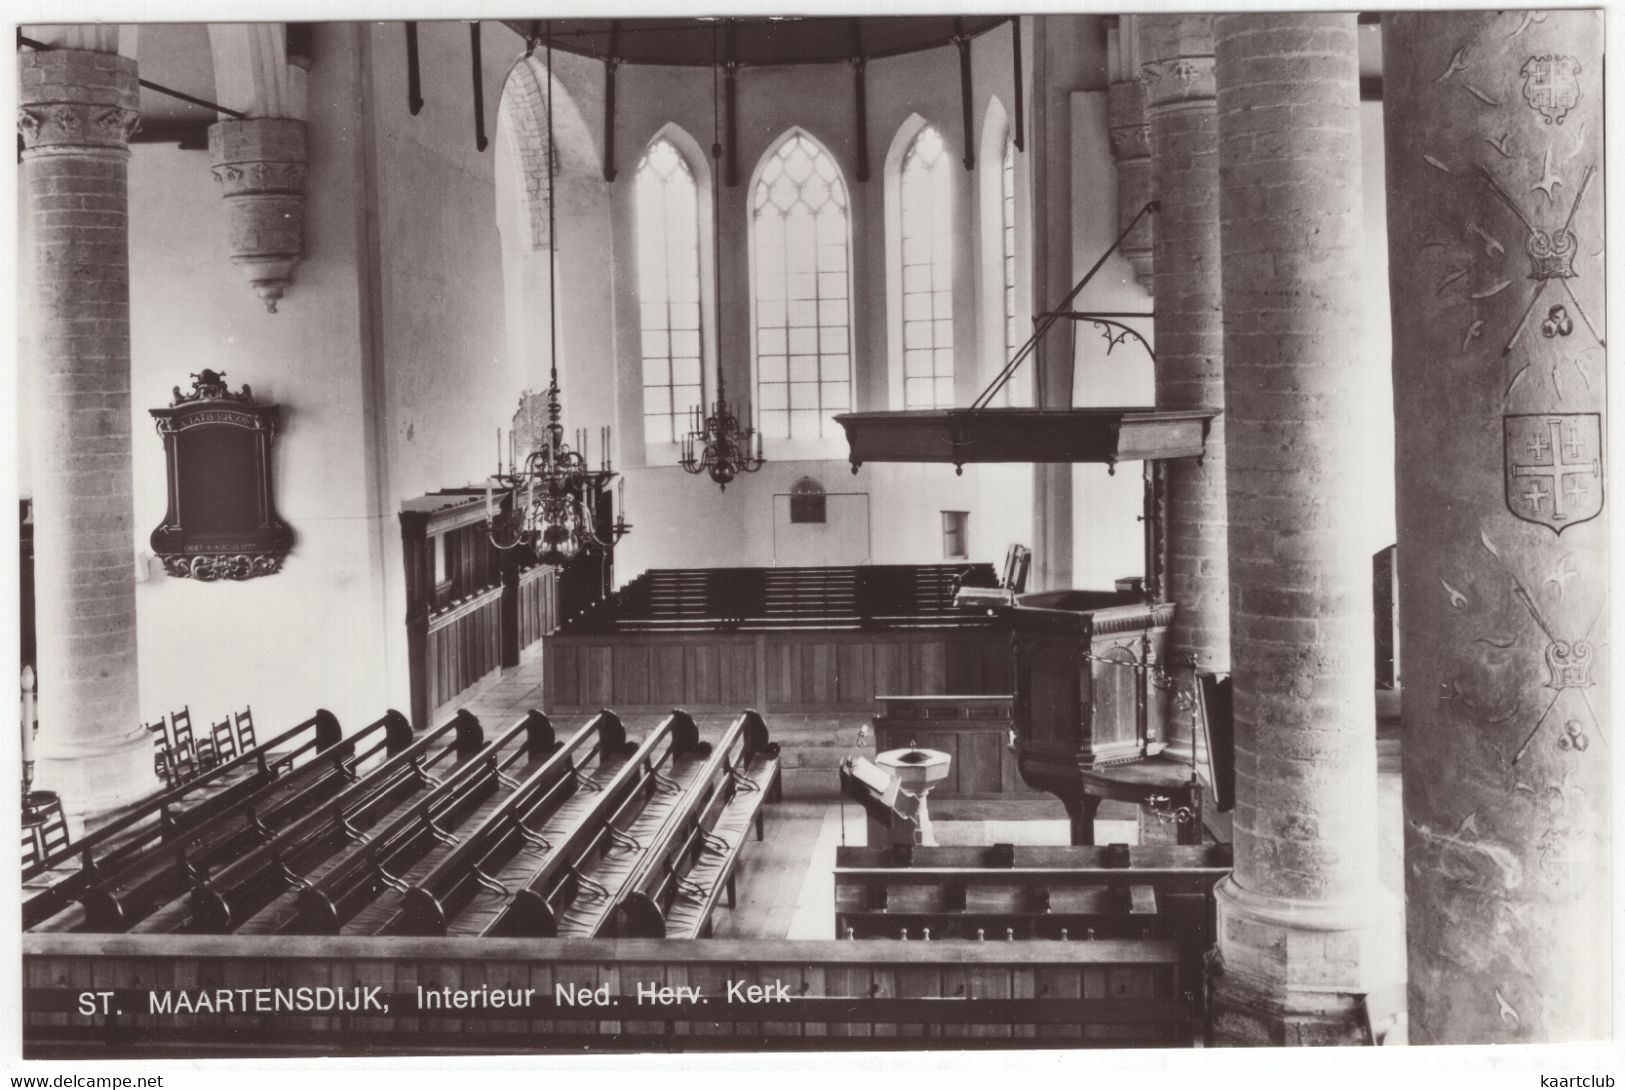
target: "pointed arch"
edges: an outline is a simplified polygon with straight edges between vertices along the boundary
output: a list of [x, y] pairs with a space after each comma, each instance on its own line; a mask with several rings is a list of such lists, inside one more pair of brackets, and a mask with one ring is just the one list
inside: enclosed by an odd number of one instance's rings
[[674, 122], [660, 129], [641, 152], [633, 172], [634, 248], [636, 253], [643, 433], [646, 446], [677, 445], [688, 431], [695, 412], [705, 404], [704, 376], [705, 338], [704, 246], [706, 220], [697, 144]]
[[593, 137], [578, 104], [555, 72], [552, 78], [552, 140], [548, 131], [547, 71], [534, 56], [519, 58], [509, 70], [498, 106], [498, 124], [509, 146], [516, 192], [520, 197], [529, 229], [527, 247], [532, 250], [552, 247], [548, 234], [547, 197], [547, 172], [551, 153], [555, 175], [581, 177], [599, 169]]
[[801, 127], [792, 127], [770, 144], [752, 172], [748, 200], [750, 234], [754, 405], [759, 426], [767, 441], [835, 439], [842, 433], [832, 417], [853, 408], [853, 355], [851, 194], [835, 156], [818, 140]]
[[[991, 379], [1027, 338], [1031, 323], [1022, 319], [1026, 311], [1028, 259], [1025, 233], [1020, 226], [1025, 222], [1024, 157], [1016, 152], [1011, 119], [996, 93], [990, 97], [979, 140], [980, 175], [977, 208], [981, 250], [977, 269], [982, 337], [979, 387]], [[1023, 367], [999, 393], [995, 405], [1031, 405], [1031, 371]]]
[[885, 168], [888, 302], [891, 400], [895, 407], [907, 409], [946, 408], [955, 404], [954, 274], [955, 199], [953, 157], [939, 129], [917, 113], [909, 116], [899, 127], [888, 151]]

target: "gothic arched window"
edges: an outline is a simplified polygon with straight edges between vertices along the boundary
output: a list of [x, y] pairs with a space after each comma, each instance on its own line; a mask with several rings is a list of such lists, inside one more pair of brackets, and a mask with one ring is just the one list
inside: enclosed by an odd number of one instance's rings
[[904, 409], [946, 408], [954, 405], [952, 161], [938, 131], [928, 125], [917, 132], [905, 155], [900, 175], [899, 213], [901, 218], [903, 391]]
[[703, 403], [701, 330], [699, 192], [693, 170], [671, 141], [662, 137], [650, 145], [637, 166], [635, 180], [636, 238], [640, 310], [644, 429], [646, 443], [676, 443], [687, 433], [692, 410]]
[[841, 434], [832, 417], [852, 408], [851, 266], [848, 193], [834, 158], [804, 133], [793, 130], [765, 155], [752, 195], [753, 291], [756, 364], [756, 405], [759, 428], [767, 439], [810, 439]]
[[[1008, 138], [1004, 142], [1000, 176], [1002, 261], [1001, 265], [1004, 320], [1003, 329], [1003, 361], [1011, 360], [1022, 342], [1017, 316], [1017, 270], [1014, 141]], [[1004, 397], [1009, 398], [1010, 392], [1007, 385]]]

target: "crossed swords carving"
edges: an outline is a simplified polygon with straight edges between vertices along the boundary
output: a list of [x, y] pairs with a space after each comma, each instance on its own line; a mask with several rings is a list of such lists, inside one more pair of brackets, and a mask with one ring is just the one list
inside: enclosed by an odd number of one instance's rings
[[1590, 636], [1602, 614], [1600, 609], [1578, 640], [1570, 642], [1559, 637], [1516, 572], [1486, 535], [1481, 532], [1481, 543], [1499, 561], [1513, 583], [1516, 597], [1548, 640], [1548, 658], [1549, 666], [1554, 651], [1560, 650], [1565, 659], [1573, 652], [1583, 651], [1587, 662], [1585, 684], [1572, 684], [1554, 672], [1546, 685], [1554, 691], [1547, 707], [1522, 742], [1512, 760], [1513, 766], [1518, 764], [1542, 729], [1566, 689], [1577, 689], [1591, 717], [1599, 739], [1606, 743], [1601, 727], [1602, 720], [1598, 716], [1587, 691], [1591, 683], [1589, 676]]
[[1554, 234], [1536, 226], [1514, 198], [1503, 188], [1482, 164], [1475, 167], [1480, 177], [1505, 206], [1516, 216], [1526, 229], [1526, 249], [1535, 265], [1530, 277], [1539, 282], [1502, 353], [1503, 357], [1509, 353], [1520, 338], [1545, 291], [1553, 279], [1559, 282], [1599, 344], [1607, 345], [1567, 281], [1575, 275], [1572, 269], [1572, 256], [1577, 244], [1571, 229], [1573, 220], [1595, 173], [1595, 166], [1588, 166], [1562, 226]]

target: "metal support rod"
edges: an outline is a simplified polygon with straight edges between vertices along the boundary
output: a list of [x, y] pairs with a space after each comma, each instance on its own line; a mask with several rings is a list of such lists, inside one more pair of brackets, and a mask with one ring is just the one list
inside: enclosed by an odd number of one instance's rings
[[959, 51], [962, 110], [963, 164], [967, 170], [975, 170], [972, 69], [971, 56], [971, 38], [964, 33], [963, 18], [956, 18], [954, 42]]
[[1114, 319], [1135, 318], [1154, 318], [1154, 312], [1102, 312], [1065, 310], [1061, 311], [1044, 312], [1038, 316], [1042, 318], [1046, 317], [1065, 318], [1073, 320]]
[[724, 22], [724, 86], [727, 109], [726, 144], [726, 183], [730, 188], [738, 186], [737, 135], [737, 64], [735, 60], [735, 32], [733, 20], [729, 19]]
[[607, 182], [613, 182], [617, 175], [615, 152], [616, 90], [616, 76], [620, 61], [617, 55], [620, 30], [620, 20], [612, 20], [610, 26], [609, 56], [605, 60], [604, 82], [605, 90], [604, 147], [603, 179]]
[[860, 55], [853, 59], [855, 108], [856, 168], [856, 179], [861, 183], [870, 180], [870, 168], [867, 137], [866, 68], [866, 59]]
[[1011, 18], [1013, 56], [1012, 57], [1014, 116], [1014, 142], [1017, 152], [1025, 152], [1024, 81], [1020, 16]]
[[[143, 78], [138, 78], [138, 84], [142, 87], [187, 103], [208, 109], [235, 119], [246, 119], [246, 114], [176, 90]], [[53, 51], [58, 48], [23, 35], [19, 30], [16, 35], [16, 40], [19, 46], [42, 52]]]
[[409, 112], [413, 117], [419, 114], [424, 104], [421, 92], [421, 87], [418, 42], [418, 29], [416, 21], [407, 21], [405, 25], [408, 89], [408, 100]]
[[1033, 351], [1037, 344], [1062, 313], [1069, 311], [1071, 303], [1144, 217], [1158, 209], [1159, 202], [1154, 200], [1147, 203], [1134, 217], [1117, 238], [1064, 297], [1055, 311], [1046, 313], [1037, 323], [1034, 332], [971, 406], [972, 410], [984, 409], [1009, 380], [1019, 366]]
[[476, 136], [476, 147], [479, 152], [486, 150], [488, 143], [485, 127], [482, 55], [479, 22], [474, 20], [469, 27], [472, 68], [471, 72]]

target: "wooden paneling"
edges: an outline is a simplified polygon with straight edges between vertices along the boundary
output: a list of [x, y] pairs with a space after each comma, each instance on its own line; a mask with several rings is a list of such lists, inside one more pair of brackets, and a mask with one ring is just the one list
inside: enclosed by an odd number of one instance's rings
[[428, 682], [428, 707], [438, 710], [458, 694], [501, 665], [501, 589], [498, 585], [464, 603], [430, 619], [427, 636], [425, 669]]
[[607, 636], [549, 636], [543, 682], [547, 706], [553, 712], [612, 706], [618, 709], [685, 707], [690, 709], [755, 707], [762, 711], [863, 711], [872, 709], [876, 695], [888, 693], [1008, 693], [1008, 636], [993, 630], [966, 631], [855, 632], [793, 631], [738, 634], [696, 632]]
[[[32, 1057], [77, 1054], [92, 1046], [106, 1058], [147, 1054], [206, 1055], [228, 1049], [239, 1055], [477, 1050], [524, 1052], [602, 1048], [919, 1048], [945, 1037], [994, 1043], [1036, 1034], [1055, 1046], [1100, 1043], [1190, 1044], [1193, 1009], [1184, 999], [1176, 946], [1160, 940], [1074, 942], [708, 941], [303, 938], [295, 945], [280, 937], [116, 936], [24, 935], [24, 1053]], [[254, 988], [377, 988], [386, 1011], [150, 1014], [151, 989]], [[482, 987], [537, 989], [517, 1007], [433, 1010], [420, 1006], [417, 989]], [[704, 1003], [638, 1003], [639, 984], [698, 986]], [[727, 989], [732, 980], [784, 986], [785, 1001], [730, 1002]], [[554, 985], [567, 982], [592, 990], [607, 984], [613, 1007], [560, 1003]], [[78, 1015], [80, 990], [113, 990], [113, 1005], [130, 1015]]]
[[518, 583], [519, 605], [519, 647], [525, 649], [557, 628], [556, 597], [556, 579], [550, 569], [539, 566], [521, 572]]

